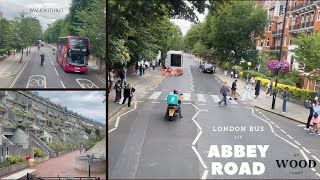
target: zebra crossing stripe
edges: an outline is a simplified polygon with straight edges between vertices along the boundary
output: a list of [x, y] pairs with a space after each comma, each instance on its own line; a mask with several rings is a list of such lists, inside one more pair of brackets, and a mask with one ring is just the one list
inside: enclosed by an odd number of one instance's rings
[[197, 94], [198, 100], [200, 102], [207, 102], [205, 98], [205, 95], [203, 94]]
[[212, 98], [215, 103], [218, 103], [220, 100], [219, 96], [217, 95], [211, 95]]
[[233, 99], [233, 100], [229, 100], [230, 97], [231, 96], [227, 96], [227, 100], [228, 99], [231, 105], [232, 104], [238, 104], [238, 102], [237, 101]]
[[183, 101], [190, 101], [191, 95], [191, 93], [183, 93]]
[[147, 99], [156, 99], [160, 96], [162, 92], [153, 92], [153, 94]]

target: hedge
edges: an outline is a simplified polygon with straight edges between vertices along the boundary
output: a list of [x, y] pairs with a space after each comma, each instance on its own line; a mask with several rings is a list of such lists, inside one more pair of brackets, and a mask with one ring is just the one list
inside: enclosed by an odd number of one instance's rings
[[243, 77], [247, 77], [248, 73], [249, 74], [249, 78], [251, 78], [253, 76], [258, 77], [262, 77], [267, 78], [267, 76], [261, 73], [257, 72], [253, 70], [246, 70], [244, 71], [243, 72], [242, 78]]
[[[290, 91], [292, 92], [291, 95], [292, 96], [296, 98], [303, 98], [307, 100], [310, 100], [314, 98], [318, 93], [319, 92], [316, 92], [304, 89], [301, 89], [294, 86], [287, 85], [280, 83], [277, 84], [277, 89], [281, 91], [284, 91], [287, 86], [289, 90]], [[266, 86], [269, 82], [271, 80], [265, 78], [257, 77], [256, 80], [260, 80], [262, 86]], [[275, 86], [275, 82], [273, 82], [273, 87]]]
[[0, 49], [0, 56], [6, 54], [7, 54], [7, 50], [5, 49]]

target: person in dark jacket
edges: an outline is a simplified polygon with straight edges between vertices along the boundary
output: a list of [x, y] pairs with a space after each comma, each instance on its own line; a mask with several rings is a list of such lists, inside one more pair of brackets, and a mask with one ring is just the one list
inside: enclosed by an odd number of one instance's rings
[[227, 83], [226, 81], [222, 87], [221, 86], [220, 92], [223, 96], [223, 98], [219, 103], [218, 101], [219, 106], [223, 100], [224, 102], [224, 104], [227, 105], [226, 101], [226, 97], [228, 93], [229, 91], [230, 93], [230, 90], [228, 86], [227, 87]]
[[255, 93], [256, 97], [255, 97], [256, 99], [259, 95], [261, 86], [261, 81], [259, 80], [258, 79], [255, 87]]
[[286, 87], [284, 92], [282, 93], [283, 101], [282, 109], [282, 113], [286, 113], [286, 105], [289, 98], [289, 91], [288, 87]]
[[309, 131], [310, 123], [314, 113], [314, 107], [316, 104], [316, 100], [309, 101], [307, 100], [304, 104], [306, 108], [310, 110], [309, 116], [306, 124], [306, 129], [304, 130]]
[[125, 68], [123, 67], [119, 72], [119, 77], [121, 81], [120, 85], [121, 89], [123, 87], [123, 83], [125, 79]]
[[136, 90], [132, 87], [131, 87], [130, 83], [127, 83], [124, 90], [124, 99], [122, 103], [123, 105], [128, 97], [128, 107], [130, 107], [131, 102], [133, 95], [133, 94], [135, 91]]
[[121, 80], [118, 80], [115, 85], [114, 88], [116, 91], [115, 103], [119, 103], [121, 98]]

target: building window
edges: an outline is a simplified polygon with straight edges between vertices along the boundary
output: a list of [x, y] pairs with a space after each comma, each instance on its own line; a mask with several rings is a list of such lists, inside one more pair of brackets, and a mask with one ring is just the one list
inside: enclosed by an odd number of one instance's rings
[[261, 40], [260, 45], [261, 46], [263, 46], [263, 40]]
[[320, 80], [316, 80], [315, 82], [314, 91], [318, 92], [319, 90], [319, 88]]
[[313, 22], [314, 20], [314, 13], [311, 13], [310, 18], [310, 22]]
[[298, 2], [299, 1], [295, 0], [294, 3], [294, 7], [296, 7]]
[[271, 30], [271, 26], [272, 28], [271, 24], [269, 24], [268, 29], [269, 33]]
[[303, 24], [304, 23], [305, 15], [302, 15], [301, 18], [301, 24]]
[[292, 20], [292, 26], [294, 26], [295, 25], [296, 17], [294, 16]]
[[268, 37], [267, 41], [266, 46], [269, 46], [270, 40]]
[[320, 9], [318, 9], [318, 13], [317, 20], [320, 20]]

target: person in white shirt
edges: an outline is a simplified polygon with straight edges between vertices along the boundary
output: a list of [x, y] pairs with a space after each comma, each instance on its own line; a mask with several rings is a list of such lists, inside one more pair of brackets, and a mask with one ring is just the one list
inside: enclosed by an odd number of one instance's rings
[[249, 98], [247, 99], [252, 100], [249, 94], [249, 82], [246, 82], [246, 85], [244, 87], [244, 93], [242, 98], [241, 101], [244, 101], [246, 97], [247, 98]]

